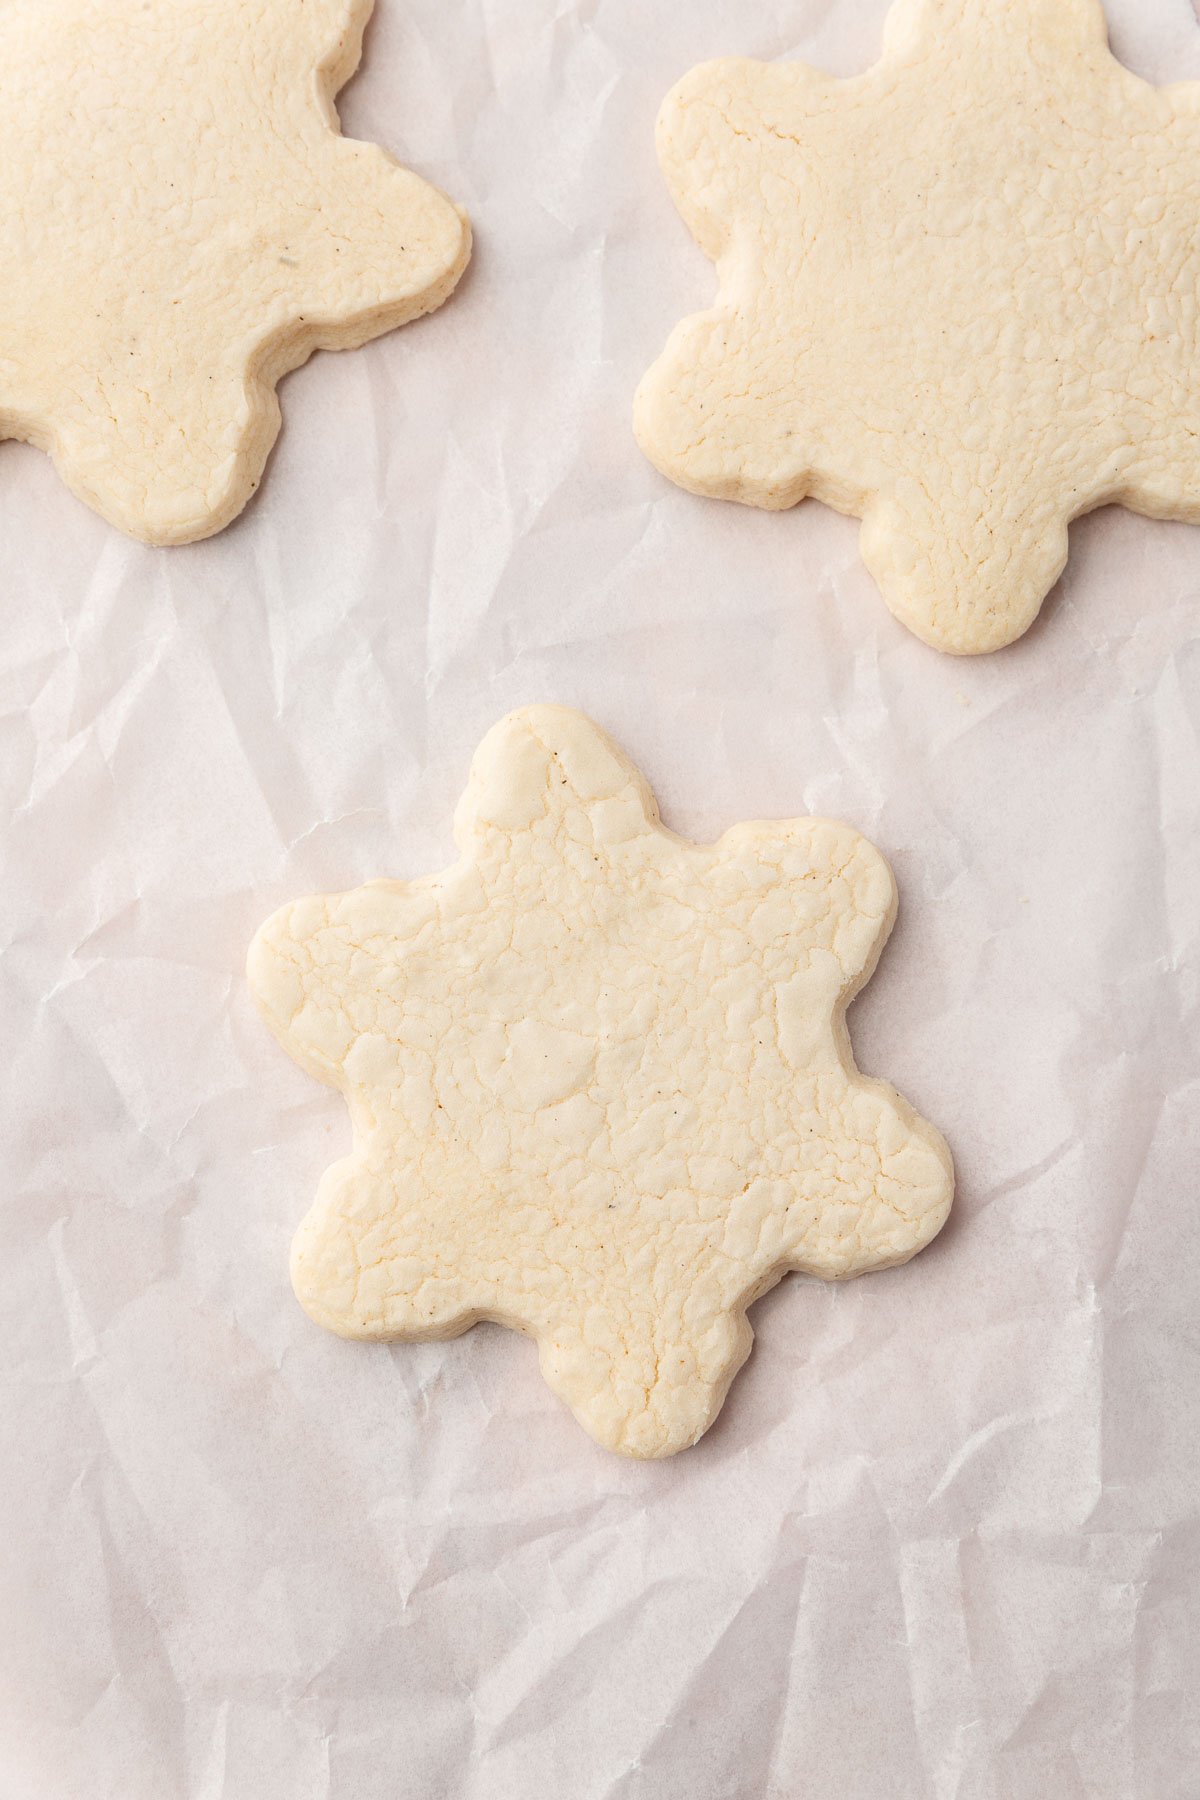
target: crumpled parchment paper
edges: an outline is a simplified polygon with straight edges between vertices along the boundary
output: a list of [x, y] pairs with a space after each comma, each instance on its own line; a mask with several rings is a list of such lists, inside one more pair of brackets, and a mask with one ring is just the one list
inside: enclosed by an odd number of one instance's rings
[[[811, 504], [779, 517], [687, 497], [643, 463], [628, 429], [632, 388], [680, 314], [710, 303], [714, 275], [670, 206], [651, 148], [657, 102], [690, 64], [720, 52], [803, 57], [848, 74], [876, 55], [884, 0], [382, 0], [342, 116], [466, 202], [478, 233], [475, 266], [445, 310], [359, 353], [322, 357], [284, 383], [285, 431], [258, 502], [221, 538], [164, 553], [128, 543], [73, 501], [33, 449], [0, 446], [2, 1293], [0, 1325], [0, 1795], [3, 1800], [953, 1800], [1192, 1800], [1200, 1790], [1200, 1237], [1197, 1204], [1200, 1103], [1200, 532], [1107, 511], [1073, 529], [1069, 571], [1038, 625], [1014, 650], [970, 663], [939, 658], [890, 619], [856, 556], [857, 526]], [[674, 828], [709, 838], [737, 819], [815, 810], [853, 822], [895, 861], [902, 921], [851, 1022], [862, 1066], [890, 1077], [952, 1142], [960, 1197], [944, 1237], [909, 1267], [834, 1290], [792, 1277], [754, 1310], [758, 1349], [703, 1445], [661, 1466], [629, 1465], [598, 1451], [542, 1384], [531, 1344], [490, 1326], [444, 1346], [362, 1347], [319, 1332], [290, 1295], [286, 1249], [323, 1169], [349, 1142], [343, 1103], [292, 1067], [253, 1016], [240, 971], [251, 931], [285, 897], [442, 867], [471, 750], [505, 709], [545, 698], [582, 706], [640, 761]], [[1109, 0], [1115, 45], [1153, 79], [1200, 78], [1200, 36], [1188, 0]]]

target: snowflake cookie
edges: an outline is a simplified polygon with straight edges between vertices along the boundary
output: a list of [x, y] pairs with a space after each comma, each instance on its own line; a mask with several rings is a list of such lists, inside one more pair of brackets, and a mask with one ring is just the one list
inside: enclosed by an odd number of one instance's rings
[[862, 553], [894, 614], [931, 645], [962, 654], [996, 649], [1025, 632], [1066, 561], [1068, 521], [1108, 501], [1157, 517], [1200, 521], [1200, 83], [1154, 89], [1110, 55], [1100, 0], [897, 0], [888, 16], [883, 59], [863, 77], [836, 81], [799, 64], [722, 60], [695, 68], [668, 97], [657, 124], [660, 161], [678, 209], [719, 272], [719, 304], [679, 326], [637, 394], [636, 433], [650, 460], [685, 489], [769, 508], [788, 508], [808, 494], [863, 519]]
[[449, 872], [414, 882], [386, 881], [285, 906], [260, 929], [249, 955], [249, 979], [268, 1024], [302, 1067], [345, 1093], [354, 1126], [354, 1153], [329, 1169], [293, 1247], [292, 1276], [300, 1301], [317, 1322], [349, 1338], [448, 1338], [487, 1317], [536, 1336], [544, 1376], [599, 1444], [634, 1457], [662, 1457], [693, 1443], [711, 1423], [753, 1339], [745, 1309], [790, 1268], [837, 1280], [907, 1261], [939, 1231], [952, 1201], [952, 1167], [944, 1142], [889, 1086], [856, 1071], [843, 1019], [848, 1001], [870, 974], [895, 916], [895, 887], [886, 861], [853, 829], [818, 819], [736, 825], [714, 846], [690, 844], [662, 828], [650, 790], [627, 759], [582, 715], [540, 706], [507, 717], [480, 745], [455, 823], [461, 859]]
[[256, 487], [280, 425], [275, 383], [316, 349], [353, 347], [442, 303], [469, 260], [470, 232], [461, 211], [376, 146], [341, 138], [332, 97], [356, 68], [370, 0], [6, 0], [0, 20], [0, 436], [26, 439], [48, 451], [72, 491], [119, 527], [153, 544], [179, 544], [214, 533], [238, 514]]

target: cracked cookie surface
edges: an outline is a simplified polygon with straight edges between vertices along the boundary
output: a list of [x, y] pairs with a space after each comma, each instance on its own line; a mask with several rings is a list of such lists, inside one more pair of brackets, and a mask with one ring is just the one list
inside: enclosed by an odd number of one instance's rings
[[673, 198], [694, 236], [719, 269], [718, 305], [681, 323], [639, 389], [634, 420], [641, 447], [662, 471], [690, 491], [770, 508], [789, 508], [808, 494], [863, 519], [862, 553], [892, 612], [928, 643], [959, 654], [995, 650], [1026, 631], [1065, 564], [1069, 520], [1109, 501], [1158, 517], [1200, 522], [1200, 83], [1154, 89], [1110, 55], [1100, 0], [897, 0], [888, 16], [882, 61], [861, 77], [837, 81], [806, 66], [727, 59], [697, 67], [668, 96], [658, 121], [658, 155]]
[[369, 0], [3, 0], [0, 26], [0, 436], [26, 439], [48, 451], [72, 491], [122, 530], [154, 544], [180, 544], [217, 532], [241, 511], [257, 484], [281, 423], [274, 384], [318, 348], [350, 348], [438, 306], [453, 289], [469, 257], [470, 232], [459, 208], [376, 146], [341, 137], [332, 98], [357, 67]]
[[354, 1126], [354, 1152], [328, 1170], [292, 1249], [296, 1293], [314, 1320], [347, 1337], [393, 1339], [447, 1338], [488, 1317], [536, 1336], [545, 1377], [599, 1444], [636, 1457], [662, 1457], [693, 1443], [713, 1420], [752, 1340], [745, 1307], [791, 1268], [835, 1280], [906, 1261], [939, 1231], [952, 1201], [952, 1167], [943, 1141], [890, 1087], [855, 1070], [842, 1014], [872, 970], [895, 915], [895, 886], [884, 858], [848, 826], [816, 819], [738, 824], [710, 847], [668, 833], [640, 774], [594, 725], [568, 709], [538, 706], [507, 717], [482, 741], [454, 825], [461, 860], [442, 875], [302, 900], [278, 911], [260, 930], [249, 954], [249, 980], [267, 1022], [300, 1065], [345, 1094]]

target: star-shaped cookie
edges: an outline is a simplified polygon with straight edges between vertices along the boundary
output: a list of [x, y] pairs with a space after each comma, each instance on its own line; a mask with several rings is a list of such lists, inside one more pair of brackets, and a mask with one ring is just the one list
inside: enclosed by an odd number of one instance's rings
[[788, 508], [808, 494], [863, 519], [862, 553], [894, 614], [933, 646], [964, 654], [1000, 648], [1027, 629], [1066, 561], [1068, 521], [1108, 501], [1157, 517], [1200, 521], [1200, 83], [1156, 90], [1112, 58], [1099, 0], [897, 0], [888, 17], [883, 60], [859, 79], [833, 80], [805, 66], [724, 59], [695, 68], [667, 98], [658, 123], [658, 153], [675, 202], [700, 245], [719, 265], [718, 305], [680, 325], [638, 391], [635, 430], [650, 460], [686, 489], [770, 508]]
[[48, 451], [73, 492], [122, 529], [153, 544], [180, 544], [218, 531], [240, 511], [256, 487], [279, 428], [277, 381], [317, 349], [352, 347], [437, 306], [452, 290], [470, 256], [466, 217], [442, 195], [375, 146], [341, 138], [332, 97], [356, 68], [370, 0], [5, 0], [0, 15], [0, 436], [27, 439]]
[[262, 927], [249, 954], [249, 980], [268, 1023], [301, 1066], [344, 1092], [354, 1124], [354, 1151], [329, 1169], [293, 1247], [292, 1281], [316, 1321], [349, 1338], [448, 1338], [486, 1317], [535, 1335], [545, 1377], [599, 1444], [635, 1457], [662, 1457], [693, 1443], [713, 1420], [752, 1340], [745, 1308], [791, 1268], [835, 1280], [906, 1261], [938, 1232], [952, 1200], [952, 1166], [942, 1139], [888, 1086], [856, 1071], [844, 1023], [845, 1005], [871, 973], [895, 914], [895, 886], [884, 858], [847, 826], [814, 819], [736, 825], [715, 846], [692, 845], [665, 830], [640, 774], [589, 721], [565, 708], [538, 707], [511, 715], [485, 737], [454, 821], [461, 860], [445, 874], [414, 882], [385, 881], [284, 907]]

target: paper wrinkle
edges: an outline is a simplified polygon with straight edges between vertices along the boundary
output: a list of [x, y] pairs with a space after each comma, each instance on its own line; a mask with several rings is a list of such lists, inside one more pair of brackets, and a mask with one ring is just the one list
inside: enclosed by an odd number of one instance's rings
[[[1200, 1285], [1195, 1174], [1200, 1136], [1200, 533], [1107, 509], [1073, 526], [1067, 573], [1026, 640], [969, 666], [926, 650], [887, 615], [858, 555], [858, 525], [810, 503], [781, 516], [691, 498], [655, 476], [631, 441], [631, 394], [677, 318], [711, 303], [714, 275], [677, 218], [652, 154], [657, 105], [690, 65], [715, 55], [799, 56], [848, 75], [876, 54], [885, 0], [648, 6], [635, 0], [381, 0], [342, 119], [463, 200], [476, 227], [476, 263], [440, 312], [359, 352], [318, 358], [281, 384], [284, 429], [258, 499], [221, 537], [172, 554], [129, 543], [72, 500], [39, 452], [0, 447], [5, 616], [0, 636], [0, 1235], [5, 1279], [0, 1338], [0, 1795], [65, 1800], [783, 1800], [1193, 1800], [1200, 1761]], [[311, 1325], [290, 1293], [287, 1248], [324, 1168], [350, 1147], [344, 1103], [291, 1067], [255, 1018], [239, 972], [254, 928], [288, 899], [448, 865], [452, 816], [475, 744], [507, 710], [543, 700], [582, 707], [645, 771], [671, 828], [709, 842], [737, 820], [811, 812], [847, 820], [889, 856], [901, 890], [896, 933], [848, 1020], [861, 1068], [890, 1076], [953, 1146], [959, 1197], [945, 1233], [911, 1266], [836, 1288], [791, 1277], [752, 1310], [758, 1344], [710, 1435], [667, 1466], [624, 1466], [594, 1447], [540, 1381], [534, 1345], [494, 1326], [439, 1345], [345, 1344]], [[1200, 35], [1188, 0], [1109, 0], [1115, 43], [1151, 79], [1200, 79]]]

